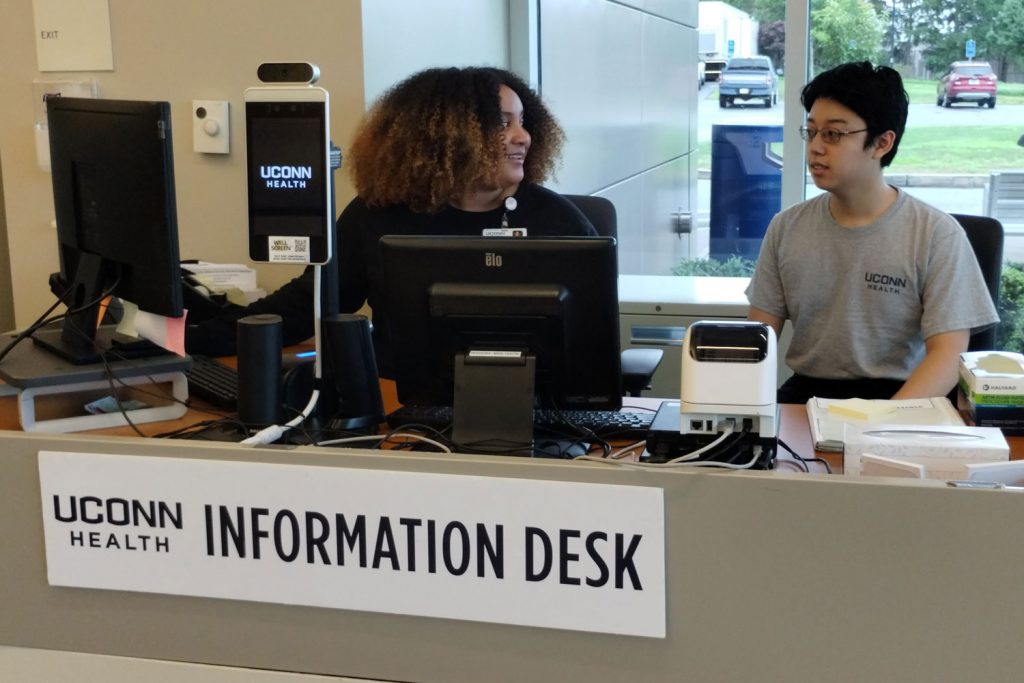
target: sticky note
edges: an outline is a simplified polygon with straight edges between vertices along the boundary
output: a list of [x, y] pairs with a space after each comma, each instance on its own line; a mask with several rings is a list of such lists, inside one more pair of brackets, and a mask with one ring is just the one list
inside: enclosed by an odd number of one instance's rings
[[873, 401], [857, 398], [853, 398], [831, 402], [827, 405], [829, 414], [845, 418], [850, 418], [867, 421], [876, 420], [892, 412], [894, 408], [883, 401]]

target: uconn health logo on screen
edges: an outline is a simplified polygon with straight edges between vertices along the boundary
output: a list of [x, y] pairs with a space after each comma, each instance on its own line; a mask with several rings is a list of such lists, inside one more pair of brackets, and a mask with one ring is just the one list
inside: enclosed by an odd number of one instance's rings
[[312, 166], [268, 165], [260, 165], [259, 170], [260, 178], [268, 189], [306, 189], [313, 176]]

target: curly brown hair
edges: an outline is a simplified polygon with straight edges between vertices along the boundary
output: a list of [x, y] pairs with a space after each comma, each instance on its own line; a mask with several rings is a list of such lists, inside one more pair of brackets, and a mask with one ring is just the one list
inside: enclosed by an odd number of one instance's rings
[[516, 75], [498, 68], [472, 67], [468, 68], [434, 68], [417, 73], [394, 86], [377, 101], [360, 124], [346, 161], [359, 196], [369, 205], [404, 204], [418, 213], [436, 213], [452, 200], [464, 196], [483, 185], [495, 184], [503, 153], [501, 141], [502, 121], [499, 88], [504, 84], [518, 95], [524, 107], [524, 126], [532, 140], [524, 165], [524, 183], [540, 183], [553, 173], [564, 141], [564, 132], [534, 91]]

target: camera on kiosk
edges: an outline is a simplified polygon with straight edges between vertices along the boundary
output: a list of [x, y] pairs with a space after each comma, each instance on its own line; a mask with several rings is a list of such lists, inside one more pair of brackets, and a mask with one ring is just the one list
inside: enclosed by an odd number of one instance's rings
[[266, 83], [290, 83], [294, 84], [301, 83], [312, 85], [319, 79], [320, 73], [318, 66], [308, 62], [267, 62], [260, 64], [257, 70], [257, 75], [260, 81]]

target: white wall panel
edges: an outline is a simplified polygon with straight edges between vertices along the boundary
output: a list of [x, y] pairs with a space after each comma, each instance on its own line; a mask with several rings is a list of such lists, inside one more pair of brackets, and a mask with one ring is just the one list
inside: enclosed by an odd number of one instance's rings
[[662, 165], [641, 176], [641, 191], [643, 199], [642, 228], [642, 243], [643, 261], [639, 273], [662, 275], [669, 275], [671, 270], [688, 251], [689, 235], [679, 235], [674, 228], [673, 215], [677, 212], [689, 213], [690, 199], [688, 191], [689, 157], [684, 156]]
[[653, 0], [624, 3], [601, 0], [540, 0], [540, 91], [568, 133], [569, 140], [555, 189], [565, 192], [599, 194], [614, 201], [618, 214], [620, 273], [666, 273], [689, 251], [689, 235], [679, 236], [672, 226], [672, 213], [689, 213], [696, 200], [696, 175], [690, 161], [696, 147], [696, 0]]
[[686, 155], [596, 193], [611, 200], [616, 206], [618, 222], [618, 250], [619, 272], [625, 274], [650, 274], [669, 275], [672, 267], [678, 264], [679, 260], [690, 255], [690, 235], [680, 235], [674, 230], [673, 213], [689, 213], [695, 204], [688, 180], [695, 161], [691, 155]]
[[642, 186], [642, 176], [637, 176], [596, 193], [610, 200], [616, 206], [618, 229], [618, 265], [620, 273], [642, 273], [644, 256], [643, 251], [643, 222], [644, 208]]
[[431, 0], [427, 2], [411, 2], [407, 0], [369, 0], [361, 3], [365, 93], [365, 101], [369, 106], [385, 90], [412, 73], [434, 66], [460, 66], [483, 65], [507, 68], [509, 63], [508, 0]]
[[562, 191], [589, 193], [632, 176], [643, 168], [643, 94], [641, 45], [643, 33], [643, 14], [635, 10], [600, 0], [542, 0], [540, 7], [540, 84], [542, 94], [565, 128], [569, 138], [557, 184]]
[[[689, 105], [696, 101], [697, 84], [696, 77], [696, 32], [681, 25], [648, 15], [644, 15], [641, 49], [641, 69], [637, 75], [641, 82], [642, 108], [641, 142], [643, 153], [642, 168], [651, 168], [687, 153], [689, 145], [689, 129], [695, 127], [696, 108]], [[692, 45], [692, 54], [686, 49]]]

